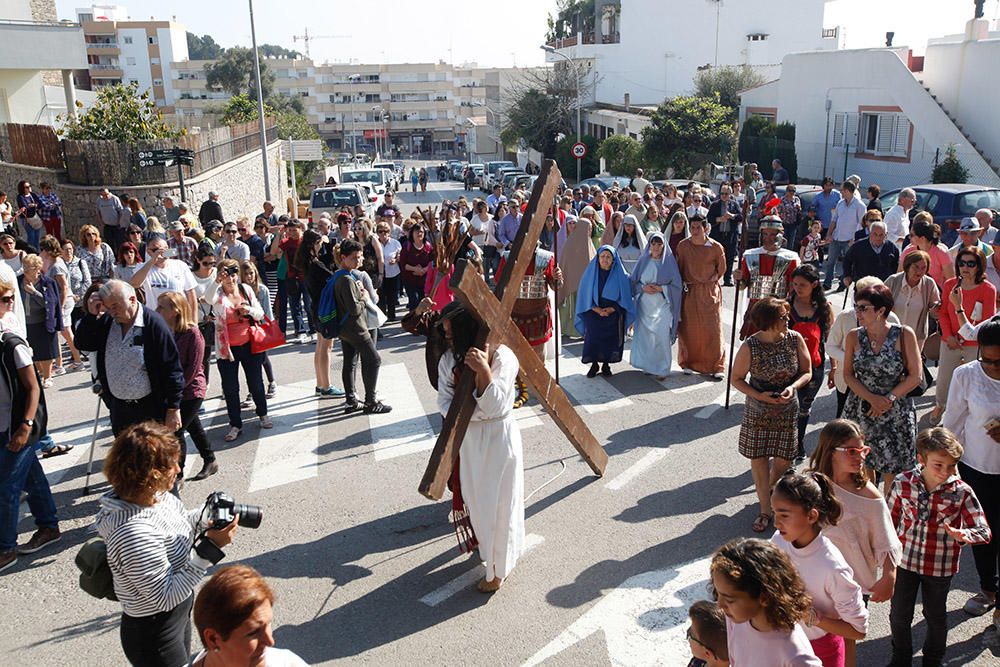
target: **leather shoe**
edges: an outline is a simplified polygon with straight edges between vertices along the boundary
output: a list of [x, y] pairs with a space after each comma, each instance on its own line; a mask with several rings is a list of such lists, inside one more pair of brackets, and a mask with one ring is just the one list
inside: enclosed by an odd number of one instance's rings
[[200, 481], [205, 479], [208, 477], [217, 473], [219, 468], [217, 461], [205, 461], [201, 469], [197, 474], [190, 478], [190, 481]]

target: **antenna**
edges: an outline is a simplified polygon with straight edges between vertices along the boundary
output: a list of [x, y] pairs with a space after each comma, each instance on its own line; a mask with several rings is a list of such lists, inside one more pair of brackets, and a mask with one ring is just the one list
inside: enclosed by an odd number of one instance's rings
[[310, 47], [310, 43], [312, 40], [323, 39], [336, 39], [349, 38], [351, 35], [322, 35], [318, 36], [310, 35], [308, 31], [308, 27], [306, 27], [304, 31], [304, 35], [299, 35], [293, 36], [293, 42], [303, 41], [307, 59], [311, 59]]

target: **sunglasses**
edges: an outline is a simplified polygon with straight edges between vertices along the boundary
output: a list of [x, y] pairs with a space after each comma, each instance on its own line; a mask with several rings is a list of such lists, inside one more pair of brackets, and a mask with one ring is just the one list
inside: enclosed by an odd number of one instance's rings
[[129, 235], [141, 235], [141, 232], [139, 231], [131, 231], [130, 230]]
[[985, 359], [981, 357], [983, 356], [978, 356], [978, 362], [985, 366], [990, 366], [996, 368], [1000, 368], [1000, 359]]
[[8, 295], [0, 297], [0, 302], [7, 304], [11, 304], [15, 301], [15, 297], [12, 295]]
[[238, 275], [239, 271], [239, 267], [228, 267], [223, 269], [223, 273], [230, 276], [234, 276]]
[[974, 260], [958, 260], [958, 267], [973, 268], [978, 268], [978, 261]]
[[215, 266], [216, 262], [214, 260], [210, 261], [203, 261], [200, 263], [204, 266]]
[[686, 638], [690, 641], [692, 641], [706, 649], [710, 650], [708, 646], [699, 639], [693, 635], [693, 627], [689, 626], [686, 631]]
[[860, 313], [864, 313], [870, 311], [874, 311], [875, 307], [871, 305], [861, 304], [857, 304], [855, 307], [855, 311]]
[[861, 447], [835, 447], [834, 450], [840, 452], [845, 453], [851, 456], [856, 456], [865, 457], [871, 452], [871, 448], [867, 446], [863, 446]]

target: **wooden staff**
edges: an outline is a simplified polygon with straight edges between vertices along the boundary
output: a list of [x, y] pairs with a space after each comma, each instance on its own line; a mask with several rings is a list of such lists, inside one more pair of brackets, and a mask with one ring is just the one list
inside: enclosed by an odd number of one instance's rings
[[[741, 280], [735, 283], [735, 291], [731, 337], [726, 384], [725, 409], [729, 410], [732, 387], [731, 383], [734, 361], [740, 298], [740, 284], [745, 276], [741, 276]], [[750, 204], [750, 194], [746, 193], [742, 210], [741, 233], [740, 245], [738, 255], [738, 267], [742, 267], [742, 258], [745, 252], [748, 234], [747, 217]]]
[[[552, 315], [554, 327], [555, 347], [554, 379], [556, 384], [559, 385], [559, 362], [561, 354], [561, 343], [559, 323], [559, 281], [555, 280], [553, 311]], [[559, 268], [558, 243], [559, 221], [558, 215], [559, 211], [557, 200], [553, 204], [552, 208], [553, 222], [553, 253], [556, 268]]]

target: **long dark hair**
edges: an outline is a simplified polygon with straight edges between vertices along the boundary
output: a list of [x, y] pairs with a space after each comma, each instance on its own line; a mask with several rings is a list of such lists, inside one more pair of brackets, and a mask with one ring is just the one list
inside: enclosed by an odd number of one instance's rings
[[415, 233], [418, 229], [425, 231], [425, 236], [424, 243], [427, 244], [427, 235], [425, 230], [423, 224], [419, 222], [415, 222], [410, 228], [407, 235], [411, 246], [413, 248], [416, 250], [422, 250], [424, 246], [422, 245], [418, 247], [413, 237]]
[[801, 264], [795, 269], [791, 275], [791, 279], [797, 277], [801, 277], [807, 280], [813, 284], [813, 289], [810, 296], [810, 300], [813, 306], [819, 311], [826, 311], [827, 299], [823, 288], [818, 269], [811, 264]]
[[780, 496], [793, 503], [801, 506], [806, 513], [814, 509], [818, 512], [817, 526], [836, 525], [842, 514], [843, 510], [842, 505], [836, 497], [831, 479], [824, 474], [819, 472], [785, 474], [776, 484], [772, 492], [772, 496]]
[[296, 270], [303, 274], [307, 272], [310, 264], [317, 256], [315, 249], [316, 242], [322, 239], [321, 234], [311, 229], [304, 232], [293, 263]]
[[445, 306], [441, 313], [441, 321], [447, 320], [451, 321], [452, 338], [450, 344], [451, 350], [457, 366], [464, 363], [464, 357], [468, 350], [474, 346], [475, 340], [479, 332], [479, 323], [465, 308], [461, 302], [453, 301]]

